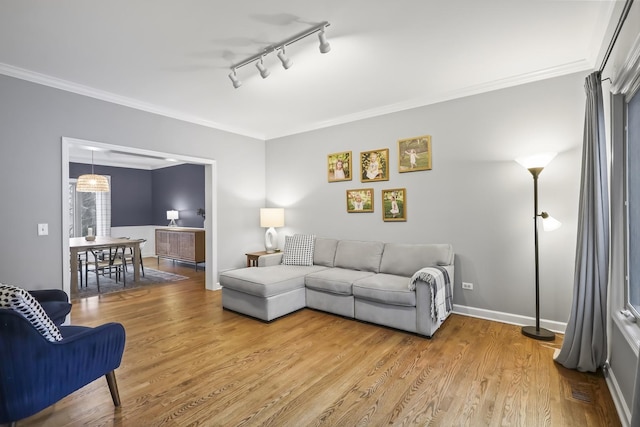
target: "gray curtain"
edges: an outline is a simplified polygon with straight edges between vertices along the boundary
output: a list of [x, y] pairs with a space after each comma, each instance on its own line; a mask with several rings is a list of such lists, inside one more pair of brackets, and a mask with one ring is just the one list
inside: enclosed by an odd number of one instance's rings
[[607, 292], [609, 269], [609, 207], [606, 147], [601, 77], [600, 72], [594, 72], [585, 79], [586, 99], [585, 123], [584, 128], [578, 228], [572, 308], [562, 347], [555, 360], [567, 368], [594, 372], [607, 361], [606, 319], [607, 313]]

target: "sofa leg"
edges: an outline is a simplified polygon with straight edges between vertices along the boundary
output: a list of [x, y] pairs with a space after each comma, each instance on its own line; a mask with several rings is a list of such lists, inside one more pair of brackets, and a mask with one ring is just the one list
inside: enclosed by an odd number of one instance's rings
[[113, 402], [116, 407], [121, 405], [119, 394], [115, 373], [115, 371], [111, 371], [105, 375], [109, 388], [112, 398]]

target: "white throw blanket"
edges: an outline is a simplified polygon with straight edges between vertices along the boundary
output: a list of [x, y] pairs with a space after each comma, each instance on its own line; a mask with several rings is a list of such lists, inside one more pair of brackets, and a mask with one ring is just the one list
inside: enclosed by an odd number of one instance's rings
[[411, 278], [409, 282], [409, 290], [415, 290], [417, 281], [423, 281], [429, 285], [431, 296], [431, 319], [439, 321], [444, 321], [452, 309], [452, 296], [450, 280], [447, 270], [442, 267], [426, 267], [416, 272]]

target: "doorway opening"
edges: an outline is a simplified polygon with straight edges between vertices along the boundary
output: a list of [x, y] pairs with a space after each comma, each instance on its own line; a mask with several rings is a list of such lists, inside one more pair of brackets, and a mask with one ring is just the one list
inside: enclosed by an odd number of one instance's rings
[[[205, 270], [205, 288], [211, 290], [221, 289], [216, 282], [217, 274], [217, 217], [215, 207], [217, 205], [216, 160], [141, 149], [67, 137], [62, 137], [62, 210], [62, 230], [69, 230], [71, 226], [69, 211], [69, 186], [70, 182], [69, 173], [70, 152], [77, 147], [91, 147], [98, 150], [111, 151], [126, 155], [163, 159], [170, 159], [178, 162], [204, 165], [205, 171], [205, 204], [204, 208], [207, 214], [204, 220], [206, 269]], [[63, 289], [71, 296], [70, 281], [71, 283], [70, 259], [66, 254], [63, 259]], [[65, 236], [62, 240], [62, 253], [70, 254], [69, 239]]]

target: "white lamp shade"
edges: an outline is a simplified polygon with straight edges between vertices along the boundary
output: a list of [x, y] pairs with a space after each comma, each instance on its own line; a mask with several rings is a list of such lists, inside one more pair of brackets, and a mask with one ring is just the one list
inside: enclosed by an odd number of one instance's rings
[[179, 219], [179, 211], [175, 210], [168, 210], [167, 213], [167, 219], [170, 220], [174, 220]]
[[554, 159], [557, 154], [556, 152], [545, 152], [529, 156], [517, 158], [516, 161], [517, 162], [527, 169], [536, 168], [544, 168]]
[[284, 208], [260, 208], [260, 226], [265, 228], [274, 227], [284, 227]]
[[85, 174], [79, 176], [76, 184], [76, 192], [109, 192], [110, 190], [109, 182], [107, 177], [101, 175], [91, 174]]
[[548, 217], [542, 219], [542, 223], [544, 231], [553, 231], [561, 227], [561, 222], [554, 218], [550, 216], [546, 216]]

